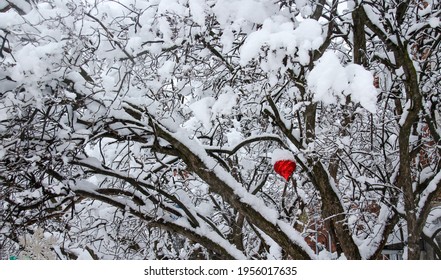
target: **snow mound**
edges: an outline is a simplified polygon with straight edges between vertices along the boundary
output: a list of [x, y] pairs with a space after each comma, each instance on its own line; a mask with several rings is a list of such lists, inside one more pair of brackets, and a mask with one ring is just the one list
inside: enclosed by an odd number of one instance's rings
[[278, 161], [284, 160], [288, 160], [295, 161], [294, 156], [291, 151], [288, 150], [276, 149], [272, 152], [271, 161], [273, 165]]
[[316, 63], [314, 68], [310, 73], [307, 79], [307, 83], [309, 88], [313, 94], [313, 100], [317, 102], [322, 102], [326, 105], [343, 103], [346, 96], [350, 96], [354, 102], [358, 102], [367, 110], [374, 114], [376, 110], [377, 92], [374, 85], [373, 75], [361, 66], [356, 64], [350, 64], [345, 67], [341, 64], [337, 56], [332, 52], [328, 50]]

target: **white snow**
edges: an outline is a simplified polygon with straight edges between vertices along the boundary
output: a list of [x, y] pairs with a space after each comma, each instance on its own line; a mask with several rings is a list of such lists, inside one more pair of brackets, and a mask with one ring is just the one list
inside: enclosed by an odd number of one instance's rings
[[237, 101], [237, 97], [234, 93], [230, 92], [226, 92], [218, 96], [217, 100], [214, 103], [212, 107], [212, 114], [215, 116], [219, 116], [223, 115], [227, 116], [231, 114], [232, 112], [233, 107], [236, 105]]
[[273, 165], [278, 161], [284, 160], [288, 160], [295, 161], [295, 159], [293, 153], [290, 151], [289, 150], [275, 149], [272, 153], [271, 157], [271, 161]]
[[299, 42], [303, 42], [304, 43], [306, 42], [311, 45], [307, 47], [307, 49], [314, 50], [318, 49], [322, 45], [323, 41], [322, 34], [322, 25], [317, 21], [313, 19], [306, 19], [301, 21], [298, 27], [294, 30], [294, 34]]
[[163, 65], [159, 68], [158, 69], [158, 73], [161, 77], [164, 80], [170, 78], [171, 75], [173, 71], [175, 66], [175, 62], [171, 61], [165, 61]]
[[231, 91], [227, 89], [225, 92], [220, 94], [217, 98], [210, 96], [210, 92], [205, 92], [200, 95], [205, 96], [198, 100], [193, 102], [189, 106], [196, 120], [191, 120], [186, 123], [184, 127], [194, 127], [199, 121], [203, 125], [205, 129], [209, 129], [212, 127], [212, 123], [217, 117], [228, 116], [232, 114], [234, 106], [236, 106], [237, 100], [236, 94]]
[[296, 59], [303, 65], [309, 64], [310, 58], [309, 52], [318, 49], [323, 42], [322, 31], [322, 26], [318, 21], [311, 19], [302, 20], [296, 28], [294, 23], [287, 18], [279, 15], [268, 18], [264, 21], [261, 29], [249, 34], [241, 50], [240, 64], [245, 65], [254, 58], [258, 57], [262, 51], [262, 47], [266, 46], [273, 51], [266, 54], [267, 61], [262, 63], [261, 68], [266, 71], [276, 70], [280, 67], [282, 59], [287, 55], [293, 56], [297, 51]]
[[347, 77], [348, 75], [349, 85], [346, 91], [346, 95], [350, 95], [353, 101], [358, 102], [367, 110], [372, 113], [376, 112], [377, 92], [374, 86], [374, 79], [372, 74], [361, 66], [356, 64], [351, 64], [345, 67]]
[[13, 4], [20, 9], [26, 13], [28, 13], [31, 9], [31, 5], [27, 2], [24, 0], [9, 0], [9, 2]]
[[429, 22], [429, 23], [432, 28], [436, 28], [440, 26], [441, 24], [441, 22], [440, 18], [432, 17], [431, 17], [428, 22]]
[[141, 51], [142, 49], [143, 38], [138, 36], [132, 36], [128, 41], [126, 47], [124, 48], [128, 51], [127, 52], [133, 55], [135, 55]]
[[343, 96], [343, 92], [347, 87], [349, 82], [344, 69], [336, 55], [332, 52], [329, 51], [324, 53], [308, 76], [307, 79], [307, 83], [313, 94], [313, 100], [322, 102], [326, 105], [334, 104], [342, 102]]
[[189, 1], [190, 12], [193, 19], [199, 26], [205, 26], [205, 8], [206, 2], [202, 0], [189, 0], [188, 3]]
[[240, 143], [243, 139], [243, 136], [241, 132], [235, 128], [233, 128], [225, 134], [228, 140], [227, 140], [230, 147], [233, 147]]
[[200, 100], [195, 102], [190, 105], [189, 106], [192, 111], [193, 111], [194, 115], [203, 125], [206, 129], [210, 129], [212, 125], [211, 124], [211, 119], [212, 113], [211, 109], [215, 102], [216, 101], [214, 97], [205, 97]]
[[231, 23], [238, 22], [248, 21], [252, 23], [260, 24], [269, 17], [273, 14], [277, 6], [269, 1], [263, 0], [218, 0], [215, 5], [212, 9], [218, 20], [222, 25], [230, 25]]
[[[57, 72], [48, 70], [56, 67], [56, 65], [61, 63], [63, 50], [64, 42], [48, 42], [50, 43], [39, 45], [40, 46], [27, 45], [18, 50], [14, 55], [17, 62], [11, 71], [11, 79], [19, 81], [25, 81], [28, 83], [46, 80], [51, 80], [51, 78], [58, 78]], [[59, 73], [60, 76], [63, 73]]]
[[426, 205], [428, 196], [432, 193], [437, 190], [439, 183], [440, 185], [441, 179], [441, 172], [440, 170], [429, 183], [428, 185], [421, 194], [420, 197], [420, 199], [418, 203], [418, 214], [419, 214], [423, 207]]
[[438, 230], [441, 226], [441, 208], [437, 207], [434, 207], [429, 214], [424, 228], [423, 231], [427, 236], [432, 237], [436, 230]]
[[7, 7], [8, 5], [9, 4], [5, 1], [1, 1], [0, 4], [0, 9], [3, 9]]
[[350, 95], [354, 102], [358, 102], [367, 110], [373, 114], [376, 110], [376, 102], [377, 92], [373, 84], [373, 77], [371, 73], [359, 65], [354, 64], [350, 64], [345, 67], [342, 66], [337, 56], [332, 51], [328, 51], [316, 62], [315, 66], [308, 76], [307, 81], [308, 86], [313, 95], [313, 100], [317, 102], [322, 102], [326, 105], [344, 103], [345, 99], [344, 97]]

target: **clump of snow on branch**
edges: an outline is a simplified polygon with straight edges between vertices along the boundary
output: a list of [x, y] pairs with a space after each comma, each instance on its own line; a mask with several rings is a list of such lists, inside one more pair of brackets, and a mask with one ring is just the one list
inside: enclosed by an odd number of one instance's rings
[[213, 10], [218, 20], [221, 25], [228, 25], [232, 23], [243, 23], [244, 21], [248, 21], [256, 24], [260, 24], [270, 16], [277, 12], [277, 6], [273, 4], [269, 1], [263, 0], [218, 0], [213, 9]]
[[215, 99], [212, 97], [206, 97], [193, 103], [189, 106], [193, 113], [196, 119], [200, 121], [206, 129], [210, 129], [211, 127], [211, 109], [215, 102]]
[[210, 129], [212, 126], [212, 122], [216, 117], [221, 116], [227, 116], [232, 115], [233, 109], [237, 102], [236, 99], [236, 95], [229, 89], [217, 97], [210, 96], [204, 97], [199, 100], [193, 102], [189, 107], [192, 111], [196, 121], [200, 122], [206, 129]]
[[[280, 67], [280, 63], [286, 55], [294, 55], [296, 60], [303, 65], [307, 65], [310, 60], [309, 52], [313, 50], [317, 50], [323, 42], [322, 31], [322, 26], [318, 21], [311, 19], [307, 19], [299, 23], [298, 27], [295, 27], [294, 23], [284, 16], [277, 16], [265, 20], [261, 29], [249, 35], [245, 42], [241, 52], [241, 64], [244, 65], [254, 58], [258, 57], [262, 51], [262, 47], [266, 46], [274, 52], [275, 57], [268, 56], [271, 52], [267, 53], [268, 60], [262, 67], [270, 70], [274, 68]], [[279, 50], [283, 50], [281, 53]]]
[[275, 149], [272, 154], [271, 157], [271, 161], [273, 165], [278, 161], [285, 160], [295, 161], [293, 153], [291, 151], [283, 149]]
[[377, 92], [374, 86], [372, 74], [361, 66], [356, 64], [350, 64], [345, 67], [341, 64], [337, 56], [332, 52], [328, 50], [316, 63], [314, 68], [310, 73], [307, 79], [308, 86], [313, 95], [313, 100], [317, 102], [322, 102], [326, 105], [344, 103], [346, 96], [350, 96], [354, 102], [358, 102], [367, 110], [373, 114], [376, 110]]

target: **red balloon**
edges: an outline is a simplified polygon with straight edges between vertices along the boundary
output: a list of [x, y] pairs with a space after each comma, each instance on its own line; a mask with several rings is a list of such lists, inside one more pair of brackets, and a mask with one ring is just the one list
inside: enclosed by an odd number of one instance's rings
[[281, 161], [277, 161], [274, 165], [274, 171], [283, 177], [287, 180], [289, 179], [295, 170], [296, 168], [296, 164], [294, 161], [288, 160], [279, 160]]

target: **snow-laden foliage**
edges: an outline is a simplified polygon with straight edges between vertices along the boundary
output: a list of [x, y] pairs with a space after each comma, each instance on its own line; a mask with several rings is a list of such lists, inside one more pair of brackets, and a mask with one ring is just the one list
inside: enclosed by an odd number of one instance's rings
[[[24, 254], [30, 249], [21, 242], [36, 232], [51, 239], [47, 245], [59, 259], [307, 259], [323, 258], [376, 259], [387, 244], [403, 244], [407, 258], [420, 258], [420, 239], [431, 245], [437, 258], [441, 258], [441, 250], [436, 238], [439, 233], [440, 163], [440, 25], [441, 3], [436, 0], [397, 1], [221, 0], [74, 0], [7, 0], [0, 9], [0, 258]], [[298, 168], [288, 182], [273, 171], [274, 160], [282, 154], [295, 160]]]

